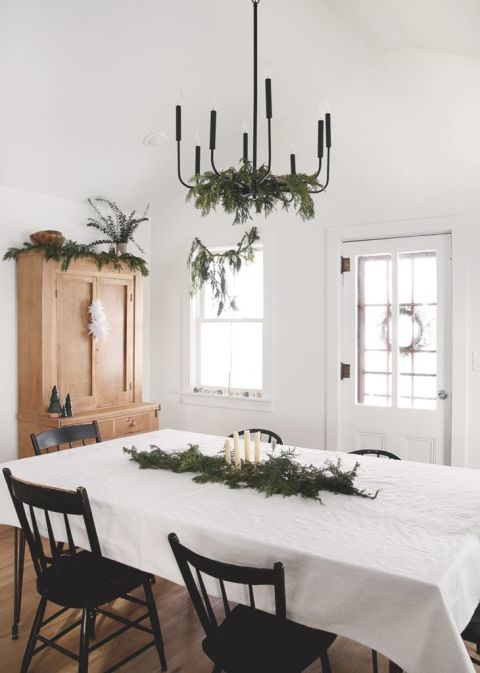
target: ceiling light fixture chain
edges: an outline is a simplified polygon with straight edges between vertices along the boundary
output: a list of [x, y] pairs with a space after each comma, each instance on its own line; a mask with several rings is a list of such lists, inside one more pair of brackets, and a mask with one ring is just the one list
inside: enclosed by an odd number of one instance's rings
[[[276, 176], [271, 174], [272, 152], [271, 122], [272, 118], [272, 83], [269, 73], [265, 79], [265, 90], [268, 158], [266, 164], [258, 165], [258, 6], [261, 0], [252, 0], [254, 14], [253, 19], [253, 117], [252, 160], [249, 159], [249, 143], [248, 130], [243, 128], [243, 152], [242, 165], [238, 171], [232, 168], [222, 171], [218, 170], [215, 161], [217, 118], [216, 103], [213, 104], [210, 113], [210, 131], [209, 146], [212, 171], [201, 174], [201, 149], [198, 137], [195, 142], [195, 173], [192, 186], [183, 180], [181, 172], [182, 111], [181, 102], [176, 105], [177, 172], [179, 180], [183, 186], [190, 190], [189, 194], [198, 197], [198, 190], [202, 190], [201, 198], [202, 202], [201, 208], [205, 214], [216, 205], [205, 204], [207, 193], [211, 188], [213, 201], [237, 200], [231, 210], [242, 210], [241, 220], [244, 221], [249, 207], [253, 207], [257, 213], [264, 210], [266, 216], [274, 210], [272, 203], [279, 200], [286, 209], [292, 201], [304, 219], [311, 219], [314, 215], [313, 204], [309, 195], [323, 192], [329, 184], [330, 175], [331, 123], [331, 112], [319, 113], [318, 126], [318, 143], [317, 147], [318, 169], [314, 174], [305, 174], [297, 173], [295, 151], [292, 147], [290, 155], [290, 176]], [[326, 148], [326, 173], [324, 182], [319, 183], [321, 173]]]

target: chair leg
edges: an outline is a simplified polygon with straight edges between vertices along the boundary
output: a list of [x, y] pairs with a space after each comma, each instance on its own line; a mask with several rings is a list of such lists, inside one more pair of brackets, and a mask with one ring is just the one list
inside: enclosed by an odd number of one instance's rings
[[97, 613], [95, 609], [92, 609], [89, 619], [90, 638], [93, 640], [95, 639], [96, 625], [96, 621]]
[[15, 527], [14, 540], [14, 599], [13, 612], [12, 635], [12, 639], [14, 640], [18, 639], [18, 625], [20, 620], [24, 569], [25, 547], [25, 537], [23, 532], [24, 531]]
[[29, 667], [34, 653], [37, 637], [42, 625], [45, 611], [47, 603], [47, 599], [42, 597], [39, 603], [35, 617], [31, 629], [21, 667], [21, 673], [27, 673]]
[[378, 673], [378, 658], [376, 650], [373, 650], [372, 648], [372, 665], [373, 673]]
[[321, 662], [322, 668], [322, 673], [331, 673], [331, 668], [328, 653], [327, 651], [323, 651], [320, 655]]
[[161, 671], [167, 671], [167, 665], [163, 639], [161, 631], [160, 623], [156, 606], [153, 596], [150, 579], [143, 584], [148, 609], [151, 626], [153, 632], [156, 645], [161, 665]]
[[89, 644], [91, 623], [93, 611], [90, 607], [83, 610], [82, 617], [80, 638], [79, 659], [79, 664], [78, 673], [88, 673]]

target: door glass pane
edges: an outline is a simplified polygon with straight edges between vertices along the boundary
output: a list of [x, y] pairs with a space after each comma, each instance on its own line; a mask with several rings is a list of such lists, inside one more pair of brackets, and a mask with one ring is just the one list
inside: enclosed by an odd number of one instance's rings
[[358, 256], [357, 266], [357, 403], [372, 406], [391, 406], [392, 402], [391, 313], [391, 273], [392, 259], [390, 254]]
[[398, 288], [399, 304], [398, 327], [399, 364], [398, 406], [403, 408], [436, 409], [437, 371], [437, 278], [436, 253], [432, 251], [422, 252], [399, 253], [398, 260]]

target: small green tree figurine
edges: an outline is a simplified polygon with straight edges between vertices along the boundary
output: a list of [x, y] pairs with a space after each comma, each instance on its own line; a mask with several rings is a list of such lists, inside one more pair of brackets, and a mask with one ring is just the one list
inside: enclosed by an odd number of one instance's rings
[[69, 417], [73, 417], [73, 411], [71, 397], [69, 393], [68, 393], [65, 400], [65, 404], [66, 416]]
[[55, 384], [52, 389], [49, 407], [48, 408], [48, 414], [53, 417], [57, 417], [61, 415], [62, 409], [60, 402], [58, 391]]

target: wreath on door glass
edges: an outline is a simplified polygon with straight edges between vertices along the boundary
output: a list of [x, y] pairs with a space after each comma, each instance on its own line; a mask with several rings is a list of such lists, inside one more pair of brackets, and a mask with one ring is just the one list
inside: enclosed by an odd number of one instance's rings
[[[399, 323], [402, 318], [407, 318], [410, 324], [413, 316], [414, 327], [411, 331], [412, 337], [410, 343], [406, 343], [400, 344], [400, 354], [404, 356], [416, 350], [420, 350], [425, 347], [427, 341], [425, 331], [429, 324], [424, 320], [410, 307], [400, 307], [399, 314]], [[389, 333], [388, 326], [391, 314], [390, 310], [388, 310], [381, 325], [382, 337], [386, 344], [391, 347], [388, 337]]]

